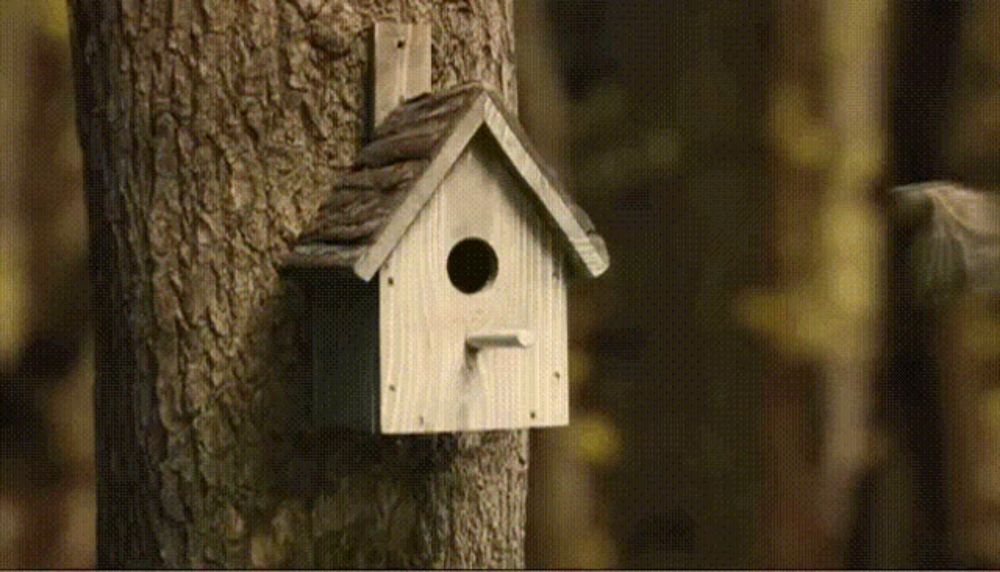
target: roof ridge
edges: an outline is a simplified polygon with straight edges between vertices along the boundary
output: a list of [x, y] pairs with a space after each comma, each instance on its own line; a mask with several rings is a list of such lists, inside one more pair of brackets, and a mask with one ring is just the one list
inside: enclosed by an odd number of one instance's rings
[[373, 131], [372, 140], [376, 140], [397, 131], [408, 124], [412, 118], [418, 118], [443, 115], [469, 104], [480, 93], [487, 90], [484, 85], [478, 82], [469, 82], [438, 92], [424, 93], [404, 101], [389, 113], [382, 122]]
[[[406, 232], [415, 217], [433, 195], [455, 162], [479, 130], [484, 129], [496, 141], [520, 180], [539, 201], [539, 208], [548, 213], [550, 222], [561, 231], [589, 275], [597, 276], [607, 268], [607, 250], [586, 213], [576, 205], [530, 141], [517, 119], [506, 107], [500, 92], [480, 82], [467, 82], [440, 92], [424, 94], [408, 100], [392, 111], [375, 131], [373, 139], [363, 146], [351, 170], [340, 175], [312, 221], [297, 238], [293, 256], [287, 257], [289, 265], [297, 267], [352, 265], [357, 276], [369, 280]], [[356, 245], [350, 258], [318, 255], [317, 245]]]

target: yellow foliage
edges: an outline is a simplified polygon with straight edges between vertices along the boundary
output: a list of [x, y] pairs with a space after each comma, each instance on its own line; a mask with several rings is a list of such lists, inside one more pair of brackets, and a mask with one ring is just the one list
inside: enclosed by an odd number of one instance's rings
[[50, 37], [60, 40], [68, 40], [69, 32], [68, 21], [67, 4], [66, 0], [38, 0], [37, 4], [42, 17], [41, 20], [42, 29]]
[[770, 340], [779, 351], [792, 356], [822, 359], [865, 359], [873, 346], [881, 287], [880, 262], [883, 242], [879, 219], [875, 213], [861, 201], [835, 201], [824, 209], [817, 222], [821, 244], [811, 250], [821, 259], [813, 266], [817, 270], [784, 290], [747, 292], [737, 298], [733, 310], [740, 323]]
[[617, 561], [617, 552], [613, 538], [599, 530], [589, 529], [587, 532], [578, 536], [578, 546], [577, 555], [578, 567], [586, 569], [604, 569], [615, 568]]
[[793, 164], [812, 169], [824, 169], [834, 155], [833, 133], [821, 122], [821, 118], [815, 117], [810, 112], [806, 90], [804, 86], [793, 83], [785, 83], [775, 87], [775, 92], [770, 101], [769, 120], [769, 130], [779, 153], [787, 157]]
[[619, 461], [622, 441], [621, 436], [616, 428], [609, 419], [602, 415], [594, 413], [587, 413], [573, 423], [572, 427], [577, 436], [577, 444], [578, 456], [586, 462], [592, 465], [606, 467], [615, 465]]
[[67, 380], [56, 387], [48, 403], [47, 415], [53, 436], [52, 442], [58, 451], [58, 458], [71, 462], [78, 471], [89, 471], [94, 457], [94, 431], [92, 409], [94, 355], [92, 340], [88, 337], [87, 346], [74, 370]]
[[785, 291], [755, 291], [747, 292], [738, 297], [734, 304], [734, 312], [739, 322], [749, 329], [768, 339], [776, 349], [787, 355], [805, 357], [823, 357], [827, 355], [829, 346], [836, 341], [832, 324], [825, 308], [819, 303], [813, 287], [801, 285], [793, 289]]
[[982, 410], [990, 435], [994, 438], [1000, 437], [1000, 389], [994, 388], [984, 392], [982, 406]]
[[[827, 3], [857, 25], [845, 26], [840, 17], [831, 19], [824, 47], [831, 77], [837, 78], [818, 92], [802, 81], [786, 81], [775, 86], [769, 96], [768, 131], [777, 156], [783, 157], [791, 164], [793, 172], [809, 172], [826, 177], [811, 203], [817, 216], [802, 219], [802, 212], [782, 211], [786, 251], [794, 249], [793, 264], [782, 270], [783, 287], [774, 291], [748, 292], [738, 298], [733, 309], [742, 324], [767, 338], [778, 350], [794, 356], [820, 360], [856, 361], [866, 359], [873, 348], [883, 287], [882, 280], [883, 222], [866, 195], [883, 166], [885, 142], [879, 123], [864, 119], [870, 105], [867, 69], [856, 55], [870, 48], [884, 22], [886, 7], [884, 2]], [[858, 111], [849, 121], [843, 117], [845, 108]], [[815, 96], [822, 96], [825, 105], [816, 105]]]
[[980, 308], [978, 313], [964, 313], [963, 317], [962, 340], [962, 345], [974, 358], [986, 360], [1000, 360], [1000, 321], [994, 316], [990, 316], [986, 309]]
[[8, 227], [4, 232], [0, 246], [3, 250], [2, 254], [3, 262], [0, 266], [0, 368], [6, 368], [11, 367], [19, 352], [24, 336], [24, 315], [25, 297], [23, 272], [18, 260], [17, 251], [11, 241], [16, 238]]
[[878, 305], [881, 300], [882, 281], [881, 266], [884, 233], [877, 214], [862, 199], [837, 201], [826, 209], [822, 222], [823, 252], [825, 259], [820, 278], [824, 286], [823, 299], [831, 320], [836, 323], [832, 351], [850, 359], [864, 359], [872, 347], [875, 323], [878, 318]]

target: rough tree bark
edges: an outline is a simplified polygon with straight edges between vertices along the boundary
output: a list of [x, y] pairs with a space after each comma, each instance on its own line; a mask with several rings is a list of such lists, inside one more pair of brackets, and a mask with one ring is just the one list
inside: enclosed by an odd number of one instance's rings
[[491, 83], [514, 103], [512, 8], [510, 0], [429, 1], [301, 0], [137, 2], [133, 0], [71, 1], [79, 132], [84, 151], [98, 326], [97, 387], [99, 566], [375, 567], [380, 566], [516, 567], [522, 564], [527, 447], [525, 432], [389, 439], [296, 430], [295, 385], [306, 372], [301, 294], [278, 276], [275, 260], [299, 230], [334, 176], [348, 166], [362, 139], [367, 30], [375, 18], [428, 21], [433, 25], [435, 89], [473, 79]]

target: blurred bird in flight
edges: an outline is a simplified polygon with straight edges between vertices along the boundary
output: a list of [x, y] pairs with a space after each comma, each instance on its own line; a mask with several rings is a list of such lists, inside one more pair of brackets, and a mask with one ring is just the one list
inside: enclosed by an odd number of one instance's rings
[[918, 304], [936, 308], [943, 307], [961, 292], [1000, 294], [1000, 193], [974, 190], [949, 182], [928, 182], [897, 187], [891, 192], [895, 219], [910, 237], [905, 253], [907, 272], [911, 275], [912, 294]]

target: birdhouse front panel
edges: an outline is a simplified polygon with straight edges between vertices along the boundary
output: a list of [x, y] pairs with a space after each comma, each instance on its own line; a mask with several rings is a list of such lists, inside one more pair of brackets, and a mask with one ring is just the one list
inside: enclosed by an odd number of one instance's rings
[[476, 135], [380, 270], [381, 430], [386, 433], [480, 430], [514, 427], [564, 425], [568, 420], [566, 289], [561, 248], [550, 224], [544, 220], [536, 202], [493, 140], [482, 133]]

